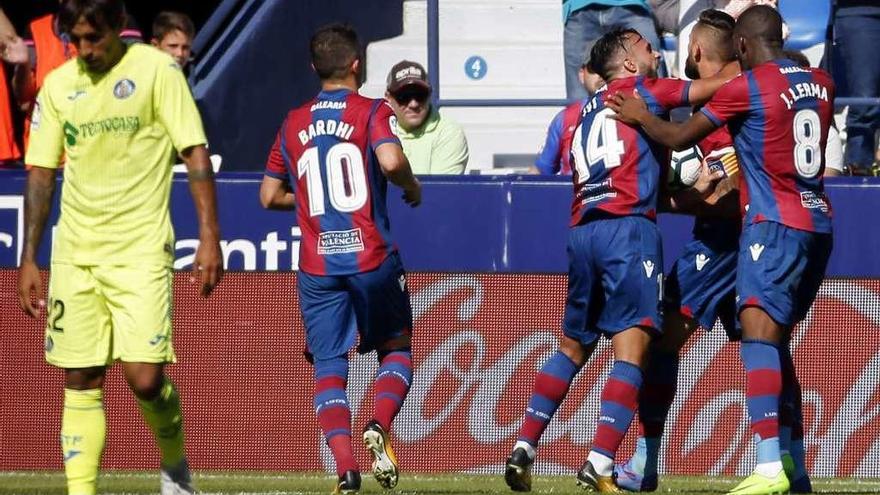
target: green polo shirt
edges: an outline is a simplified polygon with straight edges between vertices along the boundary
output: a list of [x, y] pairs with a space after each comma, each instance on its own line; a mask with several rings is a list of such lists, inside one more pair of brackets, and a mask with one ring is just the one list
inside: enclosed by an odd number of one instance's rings
[[607, 6], [642, 6], [646, 11], [650, 12], [650, 7], [647, 2], [647, 0], [563, 0], [563, 21], [567, 21], [567, 20], [571, 13], [581, 9], [591, 4]]
[[410, 132], [403, 129], [397, 124], [397, 133], [405, 153], [415, 174], [463, 174], [467, 164], [469, 154], [466, 137], [460, 125], [446, 117], [442, 117], [433, 106], [428, 117], [422, 126]]

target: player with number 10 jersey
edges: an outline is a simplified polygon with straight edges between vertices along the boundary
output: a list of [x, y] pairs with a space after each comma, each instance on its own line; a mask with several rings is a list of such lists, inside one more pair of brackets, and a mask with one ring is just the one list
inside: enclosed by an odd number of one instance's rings
[[392, 421], [401, 408], [412, 379], [411, 331], [412, 315], [404, 269], [391, 236], [386, 200], [387, 180], [403, 188], [405, 201], [414, 207], [420, 203], [420, 188], [394, 132], [394, 113], [384, 100], [364, 98], [357, 93], [362, 71], [361, 48], [355, 32], [349, 26], [333, 25], [320, 29], [310, 41], [312, 64], [321, 79], [322, 90], [314, 99], [288, 113], [270, 153], [260, 194], [264, 207], [283, 210], [296, 209], [302, 237], [297, 285], [298, 300], [305, 328], [307, 356], [315, 367], [314, 407], [336, 465], [338, 479], [335, 493], [355, 493], [360, 487], [360, 469], [353, 454], [351, 442], [351, 411], [347, 401], [348, 353], [358, 337], [360, 353], [376, 350], [379, 366], [373, 388], [375, 398], [372, 415], [363, 432], [363, 441], [373, 457], [373, 474], [384, 489], [394, 488], [398, 478], [397, 460], [391, 448], [389, 433]]

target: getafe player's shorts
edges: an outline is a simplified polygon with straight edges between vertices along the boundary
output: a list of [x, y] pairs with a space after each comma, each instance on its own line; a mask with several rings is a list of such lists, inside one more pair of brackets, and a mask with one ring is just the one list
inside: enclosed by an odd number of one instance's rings
[[567, 249], [569, 260], [568, 291], [562, 330], [566, 336], [587, 345], [592, 344], [602, 335], [609, 337], [628, 328], [639, 326], [654, 332], [660, 332], [663, 271], [662, 247], [657, 226], [652, 220], [639, 216], [597, 219], [570, 229]]
[[78, 368], [107, 365], [118, 359], [127, 362], [160, 363], [174, 362], [175, 356], [171, 342], [172, 274], [170, 267], [162, 265], [130, 266], [82, 266], [52, 263], [50, 274], [47, 328], [45, 334], [45, 355], [48, 363], [63, 368]]
[[743, 231], [740, 244], [736, 285], [738, 311], [749, 306], [757, 306], [766, 311], [773, 320], [784, 326], [794, 325], [803, 319], [817, 296], [832, 249], [832, 235], [794, 229], [775, 222], [762, 222], [746, 226]]
[[736, 323], [736, 274], [739, 238], [739, 220], [734, 221], [704, 221], [696, 227], [694, 239], [686, 245], [682, 254], [676, 261], [666, 281], [664, 301], [666, 311], [677, 311], [683, 315], [692, 318], [704, 329], [711, 330], [716, 320], [720, 320], [730, 340], [740, 339], [740, 335]]
[[370, 352], [389, 340], [410, 333], [412, 328], [412, 314], [404, 270], [398, 253], [394, 252], [387, 257], [380, 266], [373, 271], [343, 276], [319, 276], [300, 271], [297, 275], [297, 285], [300, 307], [306, 331], [307, 354], [317, 360], [333, 358], [345, 354], [354, 345], [356, 335], [360, 335], [358, 349], [360, 353]]

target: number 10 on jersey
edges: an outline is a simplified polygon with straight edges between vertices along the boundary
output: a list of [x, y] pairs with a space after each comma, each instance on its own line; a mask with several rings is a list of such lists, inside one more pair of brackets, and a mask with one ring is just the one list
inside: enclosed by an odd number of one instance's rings
[[[368, 198], [368, 188], [362, 153], [354, 143], [342, 142], [332, 146], [327, 150], [324, 161], [326, 181], [326, 189], [332, 208], [339, 212], [347, 213], [356, 211], [363, 207]], [[306, 150], [297, 162], [298, 178], [306, 177], [306, 189], [309, 206], [309, 214], [313, 217], [325, 214], [325, 185], [322, 178], [319, 151], [317, 147], [311, 147]]]

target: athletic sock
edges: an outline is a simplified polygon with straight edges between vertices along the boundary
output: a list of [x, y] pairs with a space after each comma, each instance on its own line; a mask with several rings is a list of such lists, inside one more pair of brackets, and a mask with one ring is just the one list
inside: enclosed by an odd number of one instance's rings
[[411, 349], [403, 349], [390, 352], [379, 357], [380, 365], [377, 371], [374, 386], [374, 413], [373, 417], [386, 432], [390, 430], [391, 424], [401, 408], [411, 385], [413, 371]]
[[679, 364], [679, 358], [678, 353], [655, 351], [651, 353], [650, 363], [644, 375], [644, 381], [639, 394], [639, 425], [640, 435], [636, 445], [636, 450], [627, 467], [639, 474], [655, 474], [657, 470], [661, 440], [667, 418], [676, 393]]
[[346, 388], [349, 363], [346, 355], [334, 358], [314, 361], [315, 386], [314, 399], [314, 405], [318, 421], [336, 464], [337, 475], [342, 476], [346, 471], [359, 469], [353, 453], [351, 442], [351, 413], [346, 393]]
[[79, 390], [65, 389], [61, 431], [61, 444], [69, 495], [94, 495], [96, 491], [96, 480], [106, 437], [106, 423], [102, 400], [103, 394], [102, 389]]
[[570, 358], [558, 350], [545, 363], [536, 377], [532, 394], [528, 404], [523, 422], [520, 428], [517, 440], [525, 442], [536, 448], [543, 433], [568, 391], [572, 381], [577, 373], [579, 368]]
[[182, 425], [182, 415], [180, 397], [173, 383], [169, 378], [165, 377], [158, 396], [151, 400], [137, 400], [142, 414], [147, 424], [153, 433], [160, 451], [162, 467], [173, 468], [178, 467], [185, 458], [184, 445], [184, 437]]
[[776, 470], [776, 464], [780, 465], [779, 419], [778, 414], [782, 384], [779, 352], [777, 347], [767, 342], [752, 340], [743, 340], [741, 347], [741, 356], [746, 372], [747, 387], [746, 398], [751, 427], [756, 445], [758, 472], [769, 473]]
[[[643, 378], [643, 371], [637, 366], [627, 362], [617, 360], [614, 364], [602, 392], [599, 418], [592, 449], [592, 451], [605, 456], [613, 460], [620, 445], [633, 419]], [[610, 470], [601, 470], [594, 464], [598, 475], [610, 476]]]

